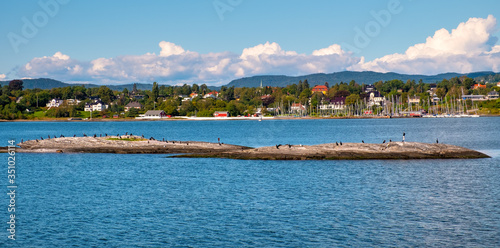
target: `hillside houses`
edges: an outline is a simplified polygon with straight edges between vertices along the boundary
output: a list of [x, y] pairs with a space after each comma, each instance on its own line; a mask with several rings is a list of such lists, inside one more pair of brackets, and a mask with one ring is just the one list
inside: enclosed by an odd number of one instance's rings
[[345, 103], [346, 97], [335, 97], [332, 99], [328, 99], [326, 104], [324, 104], [320, 105], [320, 109], [323, 110], [341, 110], [345, 108]]
[[84, 111], [101, 111], [105, 110], [110, 106], [100, 101], [97, 101], [89, 104], [87, 104], [85, 106]]
[[80, 103], [81, 102], [80, 100], [72, 99], [63, 100], [56, 98], [55, 98], [51, 100], [46, 104], [46, 107], [50, 109], [51, 108], [57, 108], [64, 104], [71, 105], [76, 105]]

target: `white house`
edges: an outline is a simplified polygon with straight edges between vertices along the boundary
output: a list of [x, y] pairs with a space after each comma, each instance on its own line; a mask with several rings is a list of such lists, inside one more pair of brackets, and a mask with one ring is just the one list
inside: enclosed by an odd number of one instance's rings
[[209, 93], [208, 93], [203, 96], [203, 98], [211, 98], [216, 99], [218, 97], [219, 93], [217, 91], [213, 91]]
[[386, 100], [385, 99], [380, 93], [381, 92], [376, 91], [373, 91], [369, 92], [369, 101], [368, 105], [371, 106], [375, 105], [380, 106], [384, 104], [382, 103]]
[[46, 106], [49, 108], [56, 107], [58, 107], [63, 104], [63, 100], [55, 98], [56, 99], [52, 99], [49, 103], [48, 102]]
[[66, 101], [68, 105], [76, 105], [80, 103], [81, 103], [81, 101], [76, 99], [67, 99]]
[[108, 108], [109, 106], [100, 101], [96, 101], [96, 102], [88, 104], [85, 105], [84, 111], [102, 111]]

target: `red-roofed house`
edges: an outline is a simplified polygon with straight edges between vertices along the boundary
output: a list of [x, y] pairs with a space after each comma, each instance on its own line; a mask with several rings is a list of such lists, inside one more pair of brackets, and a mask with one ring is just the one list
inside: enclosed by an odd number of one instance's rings
[[473, 90], [481, 88], [486, 88], [486, 85], [478, 84], [474, 84], [472, 88]]
[[312, 90], [313, 94], [315, 92], [320, 92], [326, 95], [328, 91], [328, 87], [324, 85], [316, 85]]

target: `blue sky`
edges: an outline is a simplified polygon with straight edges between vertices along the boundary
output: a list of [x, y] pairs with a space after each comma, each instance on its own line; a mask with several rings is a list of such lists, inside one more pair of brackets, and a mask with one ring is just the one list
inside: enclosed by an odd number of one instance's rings
[[[24, 1], [0, 1], [0, 32], [0, 77], [5, 80], [26, 77], [49, 77], [67, 82], [120, 83], [157, 81], [172, 84], [178, 83], [205, 82], [209, 84], [222, 84], [239, 77], [266, 74], [282, 74], [293, 75], [320, 72], [328, 73], [345, 70], [393, 71], [403, 73], [433, 74], [450, 71], [461, 72], [480, 70], [498, 70], [500, 51], [496, 37], [500, 35], [496, 19], [500, 17], [500, 0], [468, 1], [392, 0], [368, 1], [343, 1], [321, 0], [313, 1], [211, 0], [189, 1], [134, 1], [30, 0]], [[23, 34], [24, 18], [35, 24], [37, 16], [39, 25], [31, 38]], [[357, 28], [367, 35], [366, 27], [374, 28], [368, 42], [356, 44]], [[435, 36], [437, 31], [444, 28], [450, 33], [461, 25], [465, 25], [462, 31], [448, 37], [441, 35]], [[373, 13], [389, 13], [390, 19], [385, 26], [373, 16]], [[25, 43], [13, 44], [13, 36], [22, 38]], [[420, 52], [405, 54], [411, 46]], [[428, 37], [435, 37], [435, 42], [426, 43]], [[44, 3], [51, 7], [48, 11], [41, 7]], [[398, 7], [391, 14], [389, 5]], [[415, 44], [428, 44], [417, 49]], [[330, 47], [329, 51], [313, 52]], [[454, 64], [458, 59], [466, 62]], [[443, 56], [431, 57], [442, 52]], [[479, 35], [470, 30], [479, 30]], [[446, 44], [452, 44], [449, 50]]]

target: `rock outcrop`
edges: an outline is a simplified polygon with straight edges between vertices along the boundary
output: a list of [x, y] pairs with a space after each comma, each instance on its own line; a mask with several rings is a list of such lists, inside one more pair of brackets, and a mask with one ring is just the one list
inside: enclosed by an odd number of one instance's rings
[[206, 157], [240, 159], [279, 160], [350, 160], [373, 159], [457, 159], [487, 158], [490, 157], [480, 152], [458, 146], [443, 144], [433, 144], [413, 142], [391, 142], [383, 144], [353, 143], [344, 143], [340, 145], [335, 143], [306, 146], [298, 145], [288, 145], [254, 148], [235, 145], [193, 141], [164, 141], [144, 138], [137, 136], [109, 136], [107, 137], [80, 137], [58, 138], [39, 140], [31, 140], [18, 144], [21, 148], [16, 152], [45, 152], [72, 153], [76, 152], [99, 153], [148, 153], [181, 154], [174, 157]]

